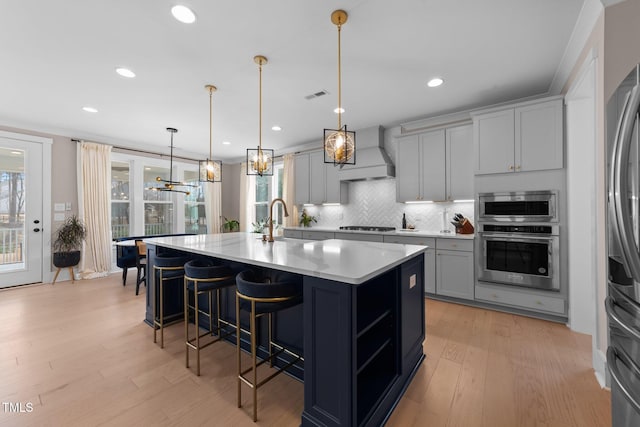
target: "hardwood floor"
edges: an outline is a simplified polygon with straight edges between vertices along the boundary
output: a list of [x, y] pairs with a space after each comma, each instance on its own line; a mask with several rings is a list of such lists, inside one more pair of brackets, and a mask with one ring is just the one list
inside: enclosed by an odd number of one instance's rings
[[[9, 412], [7, 403], [0, 406], [0, 425], [5, 426], [172, 426], [185, 425], [252, 426], [250, 393], [243, 390], [244, 408], [236, 408], [235, 347], [226, 343], [216, 344], [202, 351], [202, 377], [184, 367], [183, 326], [179, 324], [169, 327], [165, 334], [165, 350], [152, 343], [152, 329], [142, 322], [145, 307], [144, 290], [136, 297], [133, 282], [122, 288], [119, 273], [102, 279], [31, 286], [0, 291], [0, 401], [32, 405], [32, 412]], [[404, 426], [610, 426], [610, 393], [598, 386], [591, 368], [590, 337], [570, 332], [564, 325], [486, 310], [427, 300], [427, 340], [424, 347], [427, 357], [387, 425]], [[282, 374], [259, 391], [259, 426], [298, 426], [303, 405], [303, 384]]]

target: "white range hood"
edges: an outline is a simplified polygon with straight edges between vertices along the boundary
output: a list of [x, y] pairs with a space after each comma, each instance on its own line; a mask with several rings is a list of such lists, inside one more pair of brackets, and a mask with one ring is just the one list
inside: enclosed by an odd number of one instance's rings
[[384, 128], [380, 126], [375, 126], [356, 131], [356, 140], [355, 165], [344, 165], [339, 172], [339, 179], [342, 181], [353, 181], [375, 179], [381, 179], [395, 177], [395, 167], [384, 149]]

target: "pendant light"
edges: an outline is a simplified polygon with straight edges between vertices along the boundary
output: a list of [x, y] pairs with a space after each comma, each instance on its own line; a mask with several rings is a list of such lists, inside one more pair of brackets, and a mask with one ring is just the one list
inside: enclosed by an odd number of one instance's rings
[[343, 24], [346, 23], [348, 16], [344, 10], [336, 10], [331, 15], [331, 22], [337, 26], [338, 34], [338, 105], [336, 110], [338, 115], [338, 124], [337, 129], [324, 129], [324, 162], [342, 166], [346, 164], [355, 165], [355, 145], [356, 135], [354, 131], [348, 131], [347, 126], [342, 124], [341, 116], [342, 112], [341, 97], [341, 29]]
[[156, 177], [156, 181], [160, 183], [164, 183], [164, 185], [160, 187], [148, 187], [147, 190], [158, 191], [167, 191], [183, 193], [186, 195], [190, 195], [190, 191], [175, 187], [195, 187], [197, 186], [178, 181], [174, 181], [172, 176], [173, 168], [172, 164], [173, 160], [173, 152], [174, 146], [173, 139], [173, 135], [179, 131], [175, 128], [169, 127], [165, 129], [171, 134], [171, 140], [170, 163], [170, 167], [169, 169], [170, 173], [169, 180], [166, 180], [160, 177], [161, 176]]
[[199, 182], [221, 182], [221, 169], [222, 165], [220, 161], [213, 160], [212, 153], [212, 94], [218, 89], [212, 85], [206, 85], [205, 87], [209, 92], [209, 112], [210, 110], [209, 119], [209, 157], [204, 161], [199, 161]]
[[273, 175], [273, 163], [274, 149], [263, 149], [261, 144], [262, 138], [262, 66], [267, 63], [267, 57], [260, 55], [254, 56], [254, 62], [258, 64], [259, 68], [259, 144], [257, 149], [247, 149], [247, 165], [246, 174], [250, 175], [269, 176]]

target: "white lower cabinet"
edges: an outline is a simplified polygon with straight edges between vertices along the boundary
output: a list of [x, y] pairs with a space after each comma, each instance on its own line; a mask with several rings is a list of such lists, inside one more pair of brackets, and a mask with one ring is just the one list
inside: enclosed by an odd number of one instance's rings
[[473, 241], [450, 239], [437, 239], [436, 246], [436, 286], [435, 293], [439, 295], [472, 300], [474, 299], [474, 270], [473, 247]]
[[480, 301], [485, 301], [497, 304], [541, 312], [559, 315], [566, 315], [566, 305], [564, 297], [560, 295], [554, 295], [550, 293], [543, 294], [534, 290], [505, 285], [494, 285], [478, 282], [475, 287], [475, 298]]

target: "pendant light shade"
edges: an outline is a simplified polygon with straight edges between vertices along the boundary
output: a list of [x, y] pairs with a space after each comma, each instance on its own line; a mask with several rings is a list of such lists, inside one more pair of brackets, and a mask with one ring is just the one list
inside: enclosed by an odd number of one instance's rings
[[342, 10], [336, 10], [331, 15], [331, 22], [336, 25], [338, 30], [338, 105], [336, 110], [338, 115], [338, 124], [337, 129], [324, 129], [323, 145], [324, 151], [324, 162], [338, 165], [355, 164], [356, 133], [348, 130], [346, 125], [342, 125], [341, 115], [343, 110], [341, 103], [341, 29], [343, 24], [346, 23], [348, 16], [346, 12]]
[[273, 175], [273, 163], [274, 149], [263, 149], [261, 144], [262, 140], [262, 66], [267, 63], [267, 58], [261, 55], [259, 55], [254, 57], [254, 62], [258, 64], [259, 68], [259, 144], [257, 149], [247, 149], [247, 163], [246, 174], [251, 175], [268, 176]]
[[173, 135], [179, 131], [175, 128], [169, 127], [165, 129], [171, 134], [171, 143], [169, 176], [169, 180], [166, 180], [160, 177], [161, 176], [156, 177], [156, 182], [164, 184], [159, 187], [148, 187], [147, 190], [158, 191], [166, 191], [182, 193], [186, 195], [190, 195], [190, 190], [179, 188], [182, 187], [197, 187], [183, 182], [178, 181], [174, 181], [172, 176], [173, 170], [173, 152], [174, 146], [173, 139]]
[[212, 94], [218, 89], [212, 85], [206, 85], [205, 88], [209, 93], [209, 157], [204, 161], [199, 161], [199, 182], [221, 182], [222, 166], [221, 162], [213, 160], [212, 153], [212, 123], [213, 119], [212, 108]]

